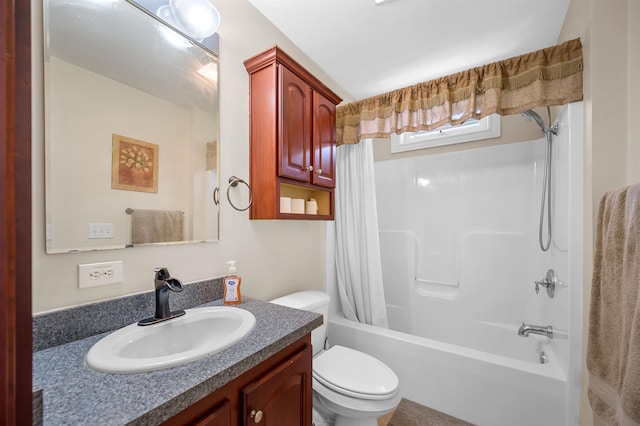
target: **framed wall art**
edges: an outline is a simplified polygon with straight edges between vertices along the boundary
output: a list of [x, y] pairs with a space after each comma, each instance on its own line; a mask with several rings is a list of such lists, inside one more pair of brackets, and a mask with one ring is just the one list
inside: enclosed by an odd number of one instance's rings
[[158, 191], [158, 171], [159, 145], [115, 134], [113, 134], [112, 141], [112, 180], [111, 185], [112, 189], [116, 189], [157, 193]]

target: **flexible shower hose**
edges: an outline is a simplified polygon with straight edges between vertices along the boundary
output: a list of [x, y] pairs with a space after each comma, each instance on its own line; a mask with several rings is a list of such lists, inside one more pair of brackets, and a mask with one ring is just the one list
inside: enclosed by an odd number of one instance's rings
[[[552, 139], [553, 133], [548, 130], [545, 132], [546, 138], [546, 148], [544, 176], [540, 211], [539, 234], [539, 240], [540, 248], [545, 252], [549, 250], [552, 238], [552, 221], [551, 194], [552, 172], [551, 168], [552, 158]], [[543, 234], [545, 210], [546, 205], [547, 221], [547, 241], [543, 243]]]

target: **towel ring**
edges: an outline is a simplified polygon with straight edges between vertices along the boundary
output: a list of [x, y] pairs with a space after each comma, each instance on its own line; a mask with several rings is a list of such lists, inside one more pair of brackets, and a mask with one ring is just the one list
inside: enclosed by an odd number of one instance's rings
[[[247, 182], [242, 179], [238, 178], [232, 175], [229, 179], [229, 185], [227, 189], [227, 198], [230, 204], [235, 210], [240, 211], [244, 211], [248, 209], [252, 205], [253, 199], [253, 194], [251, 186]], [[235, 187], [239, 184], [237, 183], [242, 183], [248, 187], [249, 193], [249, 200], [248, 205], [244, 208], [239, 208], [232, 203], [230, 196], [230, 188]]]

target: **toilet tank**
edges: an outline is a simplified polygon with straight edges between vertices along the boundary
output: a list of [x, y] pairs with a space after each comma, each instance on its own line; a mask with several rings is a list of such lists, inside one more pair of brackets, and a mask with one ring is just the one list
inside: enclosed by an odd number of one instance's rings
[[313, 330], [311, 334], [312, 340], [313, 354], [315, 355], [319, 352], [324, 349], [325, 341], [327, 334], [328, 311], [330, 298], [328, 294], [320, 291], [302, 291], [280, 297], [270, 301], [272, 303], [293, 308], [315, 312], [323, 315], [323, 324], [319, 327]]

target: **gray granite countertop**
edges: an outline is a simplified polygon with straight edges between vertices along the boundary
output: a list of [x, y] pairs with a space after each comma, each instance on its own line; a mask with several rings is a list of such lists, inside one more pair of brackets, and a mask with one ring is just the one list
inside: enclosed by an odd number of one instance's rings
[[[136, 374], [107, 374], [94, 371], [85, 365], [85, 356], [90, 347], [108, 333], [104, 333], [34, 352], [33, 357], [33, 390], [42, 389], [43, 425], [156, 425], [176, 414], [200, 399], [234, 379], [305, 335], [322, 323], [322, 317], [318, 314], [254, 300], [247, 300], [237, 307], [251, 311], [256, 316], [256, 326], [249, 336], [231, 347], [209, 357], [186, 365], [153, 372]], [[220, 305], [222, 301], [218, 300], [201, 306]]]

